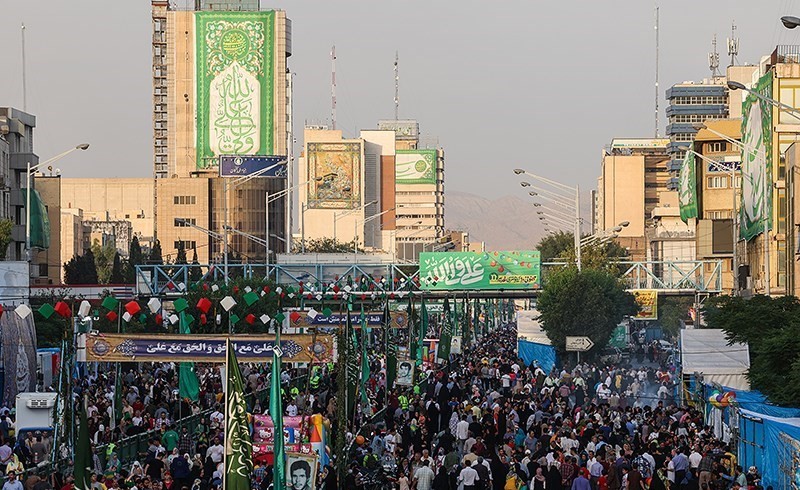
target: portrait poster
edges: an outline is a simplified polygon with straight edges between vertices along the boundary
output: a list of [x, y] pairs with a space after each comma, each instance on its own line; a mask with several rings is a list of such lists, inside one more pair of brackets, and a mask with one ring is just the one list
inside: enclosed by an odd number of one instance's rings
[[286, 474], [285, 481], [291, 486], [292, 490], [316, 490], [316, 480], [318, 472], [318, 459], [316, 454], [306, 454], [291, 452], [287, 452]]
[[398, 362], [397, 375], [394, 383], [398, 386], [413, 386], [414, 382], [415, 368], [415, 363], [409, 359], [399, 359]]

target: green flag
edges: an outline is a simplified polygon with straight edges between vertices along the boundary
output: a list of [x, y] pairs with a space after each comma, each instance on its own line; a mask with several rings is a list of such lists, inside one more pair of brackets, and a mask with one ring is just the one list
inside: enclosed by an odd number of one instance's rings
[[74, 484], [76, 490], [91, 490], [91, 484], [92, 451], [90, 443], [88, 423], [86, 411], [85, 400], [80, 405], [80, 421], [77, 441], [76, 442], [74, 462], [74, 474], [75, 480]]
[[385, 339], [386, 363], [386, 384], [387, 390], [391, 389], [396, 378], [397, 362], [397, 347], [394, 341], [390, 341], [389, 337], [391, 330], [389, 327], [390, 319], [389, 303], [387, 298], [385, 305], [384, 312], [384, 326], [383, 324]]
[[225, 420], [226, 424], [225, 443], [225, 488], [229, 490], [250, 490], [251, 480], [251, 474], [253, 469], [252, 454], [252, 444], [250, 436], [243, 381], [233, 345], [228, 338], [226, 349], [227, 353], [227, 360], [226, 371], [227, 379]]
[[452, 316], [448, 297], [444, 299], [444, 304], [443, 323], [441, 329], [436, 358], [446, 362], [449, 361], [452, 338]]
[[[765, 227], [772, 228], [773, 180], [772, 176], [773, 162], [773, 109], [769, 102], [751, 93], [742, 102], [742, 146], [741, 170], [742, 176], [740, 210], [740, 237], [748, 241], [764, 231]], [[773, 89], [773, 72], [769, 71], [752, 87], [752, 91], [771, 98]]]
[[679, 176], [678, 193], [681, 219], [685, 223], [691, 218], [698, 218], [698, 213], [696, 183], [696, 163], [694, 150], [688, 149], [681, 167]]
[[273, 421], [274, 431], [274, 456], [273, 475], [274, 489], [285, 488], [285, 454], [283, 430], [283, 414], [280, 379], [281, 373], [281, 358], [282, 352], [280, 348], [280, 326], [276, 326], [276, 348], [273, 352], [273, 358], [271, 375], [270, 396], [269, 413]]
[[356, 394], [359, 384], [359, 380], [360, 358], [358, 352], [358, 343], [355, 331], [352, 324], [352, 304], [348, 303], [346, 310], [346, 318], [345, 333], [347, 345], [345, 355], [346, 363], [346, 382], [347, 389], [346, 393], [347, 419], [352, 420], [356, 398]]
[[419, 324], [418, 340], [417, 355], [417, 364], [421, 364], [423, 353], [424, 339], [427, 334], [428, 330], [428, 313], [426, 305], [424, 295], [421, 302], [421, 310], [420, 314], [421, 320]]
[[369, 405], [369, 399], [367, 393], [367, 386], [370, 375], [369, 357], [368, 356], [367, 345], [370, 332], [363, 309], [363, 304], [362, 302], [360, 319], [361, 323], [361, 342], [362, 346], [361, 359], [361, 377], [360, 382], [361, 402], [366, 411]]
[[[179, 369], [179, 394], [182, 399], [187, 398], [195, 401], [199, 401], [199, 383], [195, 371], [195, 366], [193, 362], [181, 362]], [[182, 310], [179, 315], [180, 329], [180, 334], [191, 334], [189, 323], [186, 318], [186, 313]]]
[[121, 363], [117, 363], [116, 366], [114, 397], [113, 403], [114, 407], [114, 417], [113, 426], [119, 423], [122, 418], [122, 404], [123, 391], [122, 374]]

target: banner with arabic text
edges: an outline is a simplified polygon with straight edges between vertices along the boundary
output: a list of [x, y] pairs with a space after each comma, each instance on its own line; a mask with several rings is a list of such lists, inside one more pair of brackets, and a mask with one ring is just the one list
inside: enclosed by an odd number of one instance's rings
[[[313, 318], [308, 315], [309, 312], [299, 311], [297, 316], [290, 316], [291, 326], [298, 328], [321, 327], [336, 327], [343, 326], [346, 322], [346, 313], [334, 312], [327, 316], [317, 313]], [[408, 324], [408, 313], [403, 311], [395, 311], [390, 313], [389, 328], [407, 328]], [[371, 327], [380, 327], [384, 325], [384, 312], [370, 312], [365, 314], [367, 325]], [[350, 314], [354, 328], [359, 329], [361, 325], [360, 312], [352, 311]]]
[[494, 252], [424, 252], [420, 254], [420, 287], [425, 290], [465, 290], [538, 289], [540, 285], [540, 277], [541, 259], [539, 251], [496, 251]]
[[658, 317], [658, 290], [632, 290], [631, 292], [634, 296], [637, 304], [639, 308], [639, 312], [634, 317], [635, 320], [656, 320]]
[[[179, 362], [184, 361], [225, 363], [226, 347], [226, 335], [164, 335], [98, 334], [85, 336], [85, 361], [120, 362]], [[331, 362], [336, 360], [335, 338], [330, 335], [281, 335], [282, 362], [311, 362], [316, 363]], [[238, 361], [243, 363], [252, 362], [271, 362], [273, 358], [272, 350], [275, 344], [275, 337], [271, 335], [236, 335], [232, 342], [235, 347]]]

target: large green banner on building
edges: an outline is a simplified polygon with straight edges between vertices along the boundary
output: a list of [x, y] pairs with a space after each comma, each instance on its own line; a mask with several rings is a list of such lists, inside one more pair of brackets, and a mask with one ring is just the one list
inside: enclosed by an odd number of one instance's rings
[[427, 290], [465, 290], [534, 289], [540, 286], [541, 257], [539, 251], [499, 251], [495, 252], [424, 252], [420, 254], [420, 268], [419, 275], [421, 288]]
[[695, 155], [691, 148], [686, 151], [684, 160], [680, 170], [678, 191], [679, 197], [680, 217], [685, 224], [689, 218], [698, 218], [698, 213], [696, 183], [696, 164]]
[[274, 11], [254, 12], [223, 12], [203, 11], [195, 13], [196, 47], [196, 146], [197, 168], [204, 168], [215, 165], [217, 156], [227, 154], [258, 155], [273, 155], [273, 99], [274, 61], [273, 57], [274, 37]]
[[[742, 141], [743, 145], [741, 171], [742, 169], [742, 187], [740, 213], [740, 237], [749, 241], [764, 230], [765, 222], [771, 229], [772, 207], [772, 107], [770, 103], [762, 100], [751, 94], [743, 102]], [[770, 71], [759, 79], [753, 90], [767, 97], [772, 97], [772, 72]]]
[[418, 150], [396, 150], [396, 174], [395, 179], [398, 184], [436, 184], [437, 149], [420, 149]]

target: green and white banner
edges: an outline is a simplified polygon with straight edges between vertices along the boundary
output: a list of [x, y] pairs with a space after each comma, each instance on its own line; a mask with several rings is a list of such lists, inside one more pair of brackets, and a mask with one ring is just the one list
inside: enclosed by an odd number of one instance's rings
[[204, 11], [195, 13], [196, 95], [196, 162], [198, 169], [215, 165], [217, 156], [225, 154], [273, 155], [274, 25], [275, 11], [253, 12], [225, 12]]
[[534, 289], [540, 286], [541, 257], [539, 251], [498, 251], [494, 252], [424, 252], [420, 254], [420, 287], [425, 290], [463, 290]]
[[696, 163], [694, 151], [688, 149], [680, 170], [678, 191], [679, 195], [680, 217], [685, 224], [689, 218], [698, 218], [698, 213], [696, 183]]
[[398, 184], [436, 184], [437, 149], [420, 149], [418, 150], [396, 150], [396, 174], [395, 179]]
[[[743, 102], [742, 145], [742, 187], [740, 213], [740, 237], [749, 241], [764, 230], [764, 221], [771, 229], [772, 221], [772, 143], [772, 105], [750, 94]], [[769, 72], [759, 79], [753, 90], [767, 97], [772, 97], [772, 73]]]

